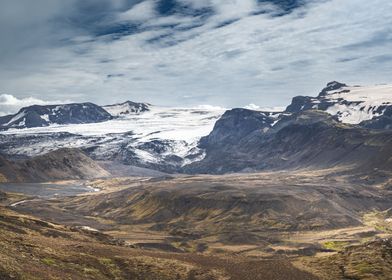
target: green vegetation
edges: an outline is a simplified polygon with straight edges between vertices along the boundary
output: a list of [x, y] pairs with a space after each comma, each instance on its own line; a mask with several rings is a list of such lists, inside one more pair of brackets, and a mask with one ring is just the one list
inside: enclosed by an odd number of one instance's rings
[[322, 244], [325, 249], [336, 251], [341, 251], [350, 244], [348, 243], [350, 242], [342, 241], [327, 241]]
[[41, 262], [49, 266], [51, 266], [56, 265], [56, 261], [54, 259], [50, 258], [46, 257], [48, 258], [44, 258], [40, 261], [43, 261]]

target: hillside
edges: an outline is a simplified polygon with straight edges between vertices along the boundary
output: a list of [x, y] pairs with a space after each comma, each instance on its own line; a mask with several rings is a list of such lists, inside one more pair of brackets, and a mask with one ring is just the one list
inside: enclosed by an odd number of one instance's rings
[[60, 149], [49, 153], [26, 160], [12, 161], [7, 160], [4, 158], [0, 158], [0, 174], [2, 174], [3, 181], [12, 182], [35, 182], [55, 180], [86, 179], [106, 177], [111, 175], [99, 165], [81, 151], [76, 149]]
[[252, 280], [314, 280], [319, 279], [309, 273], [294, 267], [288, 260], [263, 260], [240, 257], [224, 256], [213, 256], [190, 253], [182, 254], [159, 251], [138, 249], [108, 235], [85, 226], [66, 226], [55, 224], [27, 215], [20, 214], [0, 206], [0, 279], [9, 280], [39, 279], [110, 280], [114, 279], [123, 280], [131, 279], [138, 280], [239, 280], [247, 279]]
[[188, 260], [177, 260], [169, 255], [147, 253], [121, 246], [121, 242], [103, 234], [81, 227], [67, 227], [42, 221], [33, 217], [19, 214], [0, 206], [0, 279], [4, 280], [41, 279], [92, 279], [96, 280], [123, 279], [155, 279], [170, 280], [181, 279], [185, 280], [196, 279], [202, 280], [207, 279], [215, 280], [224, 279], [225, 271], [218, 271], [202, 269], [199, 264]]
[[388, 238], [385, 238], [367, 242], [363, 244], [346, 248], [337, 254], [329, 257], [318, 258], [310, 260], [306, 260], [305, 262], [312, 272], [324, 279], [328, 280], [343, 279], [356, 279], [371, 280], [376, 279], [383, 280], [387, 280], [391, 279], [392, 271], [392, 239]]

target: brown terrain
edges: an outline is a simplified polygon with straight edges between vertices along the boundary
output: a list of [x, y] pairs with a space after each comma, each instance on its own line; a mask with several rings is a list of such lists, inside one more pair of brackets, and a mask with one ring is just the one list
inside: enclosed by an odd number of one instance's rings
[[24, 160], [12, 161], [0, 155], [0, 182], [43, 182], [51, 180], [56, 180], [87, 179], [107, 177], [111, 174], [101, 167], [98, 163], [94, 161], [79, 149], [71, 149], [63, 148], [49, 153]]
[[375, 171], [372, 175], [356, 174], [346, 168], [334, 168], [323, 170], [301, 170], [281, 172], [269, 172], [248, 174], [181, 176], [154, 178], [124, 178], [89, 180], [84, 182], [102, 191], [70, 197], [46, 198], [33, 198], [2, 194], [1, 222], [0, 227], [1, 232], [0, 271], [5, 279], [35, 279], [391, 279], [392, 250], [390, 240], [392, 232], [391, 190], [388, 176], [381, 176]]
[[[158, 250], [143, 250], [126, 245], [122, 242], [105, 234], [86, 227], [65, 226], [53, 223], [46, 222], [28, 215], [22, 215], [0, 205], [1, 216], [0, 223], [0, 279], [141, 279], [267, 279], [318, 279], [310, 273], [302, 271], [294, 266], [287, 260], [262, 260], [231, 256], [216, 256], [187, 253], [176, 253], [162, 252]], [[7, 204], [8, 198], [2, 192], [2, 204]]]

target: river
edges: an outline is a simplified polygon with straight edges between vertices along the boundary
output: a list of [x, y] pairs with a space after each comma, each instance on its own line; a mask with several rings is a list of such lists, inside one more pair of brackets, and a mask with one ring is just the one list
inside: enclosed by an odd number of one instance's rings
[[6, 192], [21, 193], [29, 196], [33, 196], [41, 198], [50, 198], [59, 197], [80, 195], [81, 194], [94, 192], [99, 191], [90, 186], [86, 185], [81, 182], [74, 183], [61, 184], [49, 183], [51, 184], [45, 183], [0, 183], [0, 190]]

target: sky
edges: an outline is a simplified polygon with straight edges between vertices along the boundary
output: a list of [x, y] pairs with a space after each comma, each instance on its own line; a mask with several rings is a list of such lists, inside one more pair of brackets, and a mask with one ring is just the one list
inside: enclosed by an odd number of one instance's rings
[[295, 95], [316, 95], [329, 82], [335, 80], [353, 85], [364, 85], [392, 83], [392, 1], [386, 0], [141, 0], [0, 0], [0, 114], [15, 113], [20, 107], [36, 104], [41, 104], [90, 101], [102, 105], [131, 100], [166, 106], [184, 106], [207, 105], [229, 108], [251, 105], [265, 107], [286, 106]]

